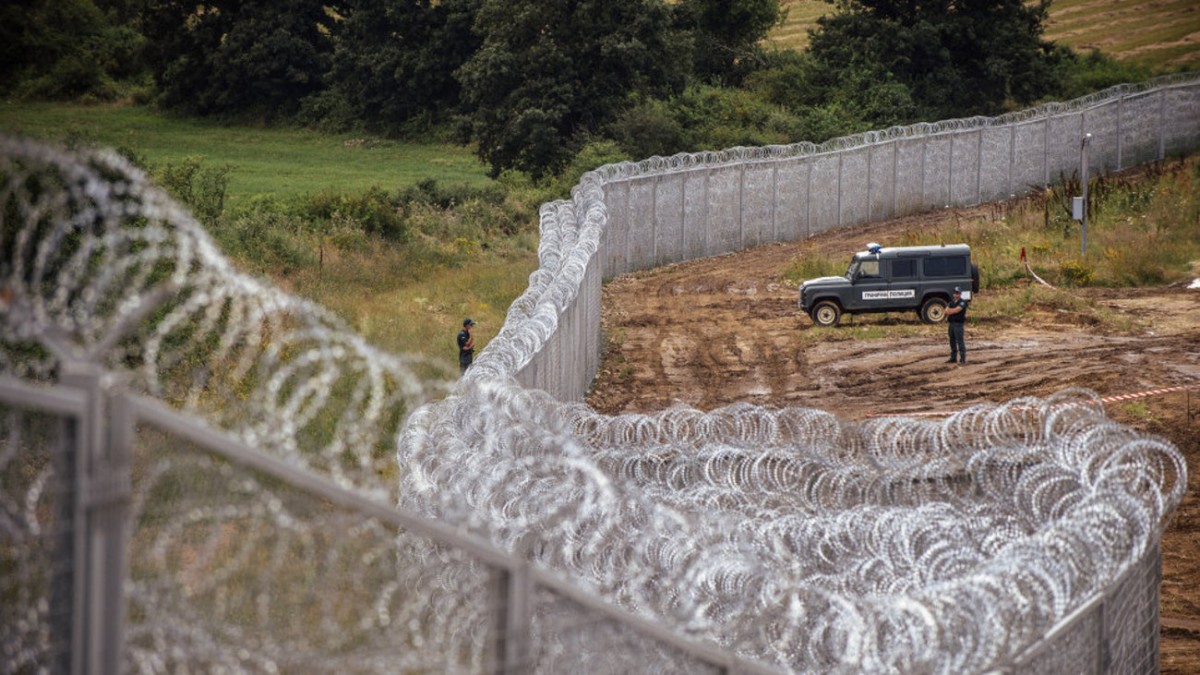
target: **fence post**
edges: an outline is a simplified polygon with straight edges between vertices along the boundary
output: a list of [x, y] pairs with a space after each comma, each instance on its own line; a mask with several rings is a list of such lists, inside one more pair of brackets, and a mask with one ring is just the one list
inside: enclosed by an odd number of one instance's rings
[[73, 568], [70, 673], [75, 674], [115, 674], [121, 672], [123, 646], [124, 602], [123, 587], [127, 572], [126, 555], [128, 540], [131, 491], [130, 456], [132, 422], [128, 405], [114, 404], [111, 393], [116, 379], [94, 364], [68, 363], [63, 366], [62, 383], [81, 390], [88, 397], [85, 412], [80, 420], [65, 462], [73, 472], [74, 489], [70, 491], [73, 532], [71, 559]]
[[79, 658], [82, 633], [78, 625], [76, 606], [80, 598], [81, 576], [82, 534], [78, 526], [78, 501], [79, 481], [77, 477], [80, 452], [84, 434], [84, 421], [74, 417], [63, 417], [61, 427], [61, 435], [53, 456], [53, 466], [57, 484], [56, 491], [60, 496], [56, 503], [55, 523], [58, 523], [55, 550], [56, 563], [50, 582], [49, 597], [49, 628], [51, 635], [64, 646], [52, 652], [54, 661], [50, 669], [53, 673], [68, 673], [76, 675], [82, 671], [82, 663]]
[[492, 670], [498, 675], [510, 675], [531, 671], [530, 629], [532, 621], [531, 582], [528, 564], [517, 561], [512, 568], [494, 570], [495, 579], [493, 588], [496, 652]]
[[1166, 115], [1166, 91], [1160, 90], [1158, 95], [1159, 101], [1158, 132], [1158, 148], [1157, 159], [1161, 161], [1165, 158], [1165, 139], [1167, 122]]
[[1119, 171], [1124, 168], [1123, 161], [1123, 105], [1125, 98], [1125, 94], [1117, 99], [1117, 127], [1116, 131], [1117, 139], [1117, 149], [1116, 170]]

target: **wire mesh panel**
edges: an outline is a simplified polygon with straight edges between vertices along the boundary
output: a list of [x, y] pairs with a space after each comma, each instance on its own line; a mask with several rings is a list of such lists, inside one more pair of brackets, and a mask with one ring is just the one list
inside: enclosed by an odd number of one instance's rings
[[1162, 123], [1160, 116], [1163, 109], [1163, 101], [1160, 91], [1146, 92], [1123, 99], [1121, 108], [1122, 150], [1122, 165], [1131, 166], [1152, 161], [1159, 158]]
[[870, 176], [870, 145], [840, 153], [841, 161], [838, 187], [840, 207], [836, 222], [840, 224], [847, 223], [863, 223], [870, 220], [870, 203], [869, 198]]
[[[645, 178], [629, 183], [627, 209], [638, 216], [630, 221], [630, 231], [635, 241], [642, 245], [630, 246], [628, 260], [636, 270], [655, 266], [658, 262], [655, 257], [656, 241], [655, 201], [656, 195], [654, 178]], [[666, 241], [663, 246], [669, 246]]]
[[924, 173], [921, 209], [942, 208], [952, 203], [951, 184], [951, 170], [958, 168], [953, 166], [952, 149], [954, 134], [950, 132], [926, 137], [922, 168]]
[[670, 178], [683, 182], [683, 201], [682, 205], [683, 221], [683, 236], [682, 261], [707, 256], [710, 251], [708, 223], [709, 216], [707, 194], [709, 182], [709, 172], [693, 170], [674, 174]]
[[895, 215], [914, 212], [924, 207], [924, 168], [926, 144], [923, 138], [909, 139], [897, 139], [896, 176]]
[[980, 152], [977, 162], [979, 172], [978, 199], [983, 202], [1007, 199], [1015, 194], [1011, 181], [1013, 153], [1012, 141], [1014, 136], [1010, 127], [1000, 126], [998, 127], [986, 127], [980, 130]]
[[1171, 120], [1175, 119], [1186, 120], [1191, 119], [1192, 125], [1163, 123], [1162, 130], [1164, 155], [1182, 154], [1194, 147], [1194, 138], [1200, 131], [1200, 115], [1195, 114], [1200, 108], [1200, 93], [1195, 88], [1175, 87], [1164, 91], [1162, 113], [1164, 119]]
[[713, 168], [708, 175], [706, 201], [708, 236], [708, 254], [712, 255], [741, 250], [742, 246], [741, 198], [743, 170], [738, 164]]
[[[70, 665], [73, 571], [72, 477], [65, 461], [67, 420], [60, 416], [16, 407], [0, 398], [0, 673], [30, 673], [42, 670], [61, 670]], [[21, 394], [17, 389], [2, 393]]]
[[809, 187], [809, 208], [808, 213], [810, 235], [836, 228], [841, 224], [839, 219], [840, 207], [839, 201], [840, 191], [839, 179], [840, 173], [840, 157], [832, 153], [813, 157], [809, 161], [811, 171]]
[[747, 164], [742, 178], [741, 201], [741, 212], [743, 240], [740, 248], [747, 248], [777, 240], [774, 218], [774, 206], [776, 193], [774, 164]]
[[[1101, 665], [1104, 648], [1100, 641], [1103, 616], [1098, 604], [1057, 635], [1023, 663], [1012, 670], [1022, 675], [1060, 675], [1064, 673], [1099, 673], [1106, 672]], [[1118, 672], [1148, 672], [1146, 671], [1114, 671]]]
[[1156, 546], [1153, 551], [1132, 568], [1128, 576], [1106, 592], [1104, 603], [1105, 646], [1106, 666], [1112, 673], [1142, 673], [1157, 672], [1159, 668], [1159, 591], [1161, 580], [1161, 558]]
[[351, 509], [344, 508], [262, 472], [248, 469], [144, 423], [137, 430], [133, 479], [135, 527], [130, 544], [130, 579], [126, 586], [128, 609], [126, 668], [131, 672], [481, 672], [494, 659], [492, 572], [470, 556]]
[[654, 240], [654, 247], [656, 264], [660, 265], [686, 259], [684, 241], [684, 198], [682, 177], [678, 175], [666, 175], [655, 178], [654, 209], [652, 213], [655, 233]]
[[1088, 149], [1089, 175], [1095, 175], [1116, 171], [1122, 168], [1119, 164], [1119, 143], [1120, 105], [1117, 101], [1095, 106], [1084, 111], [1085, 127], [1092, 136]]
[[632, 675], [637, 674], [720, 675], [723, 671], [722, 665], [654, 638], [628, 624], [585, 607], [544, 587], [534, 592], [531, 642], [532, 652], [528, 672], [552, 675], [562, 673], [587, 673], [591, 675]]
[[898, 146], [896, 142], [889, 142], [870, 147], [868, 156], [869, 172], [868, 190], [870, 197], [867, 216], [868, 220], [888, 219], [894, 214], [896, 201], [896, 172]]
[[1081, 111], [1070, 114], [1059, 114], [1048, 119], [1047, 151], [1047, 168], [1051, 182], [1059, 182], [1064, 178], [1073, 176], [1077, 178], [1081, 175], [1080, 166], [1082, 140], [1087, 130], [1084, 124], [1085, 118]]
[[808, 205], [808, 180], [809, 162], [797, 159], [791, 159], [777, 163], [777, 170], [775, 194], [776, 198], [775, 205], [778, 239], [788, 241], [795, 240], [808, 235], [807, 209]]

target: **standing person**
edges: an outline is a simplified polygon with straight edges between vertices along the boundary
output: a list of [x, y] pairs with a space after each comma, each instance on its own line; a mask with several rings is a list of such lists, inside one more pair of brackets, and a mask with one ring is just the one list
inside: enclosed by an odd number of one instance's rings
[[965, 364], [967, 360], [966, 356], [967, 352], [965, 344], [965, 320], [969, 302], [962, 299], [960, 287], [954, 287], [952, 299], [946, 310], [948, 326], [948, 333], [950, 345], [950, 357], [947, 363], [956, 363]]
[[457, 342], [459, 350], [459, 361], [461, 372], [465, 372], [472, 363], [474, 346], [473, 328], [476, 322], [469, 318], [465, 318], [462, 323], [463, 329], [457, 334]]

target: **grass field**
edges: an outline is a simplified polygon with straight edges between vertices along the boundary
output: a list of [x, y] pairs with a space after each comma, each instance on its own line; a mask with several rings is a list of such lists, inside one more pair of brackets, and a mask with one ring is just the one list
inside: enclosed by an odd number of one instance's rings
[[[1084, 52], [1096, 48], [1119, 60], [1127, 60], [1165, 72], [1200, 69], [1200, 8], [1195, 0], [1157, 0], [1153, 3], [1142, 0], [1054, 0], [1050, 8], [1045, 34], [1046, 38]], [[802, 49], [808, 45], [807, 28], [814, 26], [817, 18], [834, 10], [834, 5], [820, 0], [780, 0], [780, 6], [788, 11], [786, 21], [771, 32], [769, 41], [779, 46]]]
[[485, 168], [468, 147], [439, 143], [396, 142], [327, 134], [300, 129], [230, 127], [201, 120], [176, 118], [139, 106], [93, 106], [56, 103], [0, 103], [0, 131], [43, 139], [131, 149], [153, 164], [178, 163], [186, 157], [201, 156], [206, 166], [230, 166], [229, 204], [234, 207], [258, 194], [286, 198], [306, 194], [360, 192], [374, 185], [391, 191], [430, 177], [443, 184], [480, 186], [490, 181]]

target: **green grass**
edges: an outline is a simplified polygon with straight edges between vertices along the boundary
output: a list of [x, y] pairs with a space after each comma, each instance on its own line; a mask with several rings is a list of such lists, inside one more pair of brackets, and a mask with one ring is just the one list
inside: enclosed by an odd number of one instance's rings
[[263, 195], [285, 198], [318, 193], [351, 193], [375, 186], [391, 191], [431, 177], [442, 184], [481, 186], [489, 182], [485, 167], [467, 147], [441, 143], [406, 143], [296, 129], [226, 126], [201, 120], [171, 117], [142, 106], [97, 106], [55, 103], [20, 103], [0, 102], [0, 130], [45, 140], [130, 149], [153, 165], [181, 162], [185, 157], [203, 157], [205, 166], [231, 166], [228, 205], [235, 208]]
[[477, 321], [476, 336], [477, 352], [499, 332], [511, 302], [527, 288], [529, 275], [537, 267], [536, 248], [531, 239], [506, 251], [477, 250], [469, 254], [465, 263], [458, 267], [442, 267], [415, 260], [400, 249], [379, 245], [360, 252], [336, 251], [329, 247], [322, 267], [309, 266], [283, 282], [287, 288], [332, 310], [369, 341], [383, 349], [399, 352], [416, 352], [451, 361], [456, 360], [455, 337], [465, 316]]
[[[70, 144], [130, 149], [152, 166], [180, 165], [185, 157], [203, 157], [203, 167], [230, 166], [225, 215], [209, 224], [217, 239], [229, 245], [226, 252], [239, 268], [330, 308], [374, 344], [390, 351], [420, 353], [455, 362], [454, 337], [466, 315], [478, 321], [477, 344], [484, 345], [500, 330], [509, 304], [526, 289], [529, 275], [536, 267], [537, 204], [522, 194], [510, 198], [507, 207], [467, 204], [455, 209], [424, 208], [409, 221], [419, 240], [404, 244], [366, 234], [359, 225], [335, 218], [331, 223], [304, 222], [281, 212], [274, 216], [246, 211], [252, 205], [286, 208], [319, 194], [360, 194], [374, 185], [392, 193], [431, 178], [443, 187], [489, 185], [485, 166], [465, 147], [436, 143], [405, 143], [301, 130], [229, 126], [165, 115], [150, 108], [135, 106], [94, 106], [54, 103], [0, 103], [0, 131]], [[483, 221], [507, 218], [506, 213], [518, 214], [517, 234], [497, 235]]]

